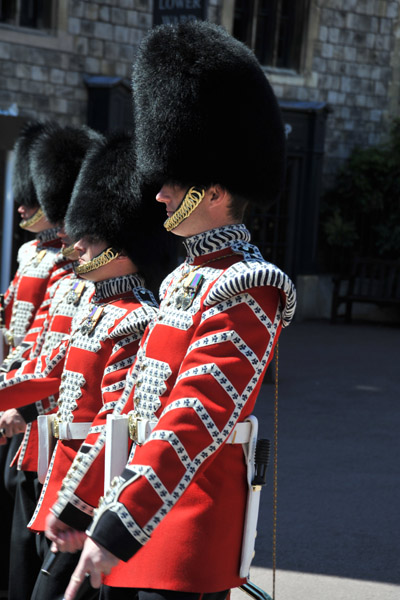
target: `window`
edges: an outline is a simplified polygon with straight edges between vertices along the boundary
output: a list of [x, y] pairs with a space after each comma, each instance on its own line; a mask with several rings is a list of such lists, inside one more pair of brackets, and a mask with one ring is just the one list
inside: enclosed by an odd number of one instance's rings
[[52, 23], [53, 4], [52, 0], [0, 0], [0, 23], [4, 23], [34, 29], [51, 29]]
[[299, 71], [301, 66], [302, 47], [306, 25], [309, 6], [309, 0], [235, 0], [233, 35], [253, 49], [258, 59], [262, 65]]

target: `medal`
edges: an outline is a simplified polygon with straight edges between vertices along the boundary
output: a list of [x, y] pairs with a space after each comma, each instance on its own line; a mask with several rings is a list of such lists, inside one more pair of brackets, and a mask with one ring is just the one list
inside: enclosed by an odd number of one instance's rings
[[[204, 280], [204, 276], [195, 272], [196, 270], [209, 264], [235, 255], [237, 253], [232, 253], [225, 255], [216, 257], [196, 266], [186, 275], [182, 275], [181, 279], [179, 279], [177, 286], [174, 288], [169, 297], [171, 301], [176, 291], [175, 304], [175, 308], [186, 310], [191, 306]], [[182, 280], [182, 288], [178, 287]], [[168, 300], [167, 306], [171, 303]]]
[[182, 289], [177, 296], [175, 301], [175, 305], [177, 309], [187, 310], [192, 304], [201, 286], [204, 279], [204, 276], [198, 273], [191, 273], [184, 279]]
[[75, 282], [71, 289], [68, 293], [66, 299], [67, 303], [76, 305], [78, 304], [85, 287], [86, 283], [86, 282], [82, 280], [80, 281]]
[[95, 307], [88, 316], [83, 323], [81, 327], [81, 333], [84, 335], [89, 335], [93, 331], [101, 316], [104, 309], [104, 307]]
[[35, 257], [35, 261], [34, 262], [35, 266], [38, 266], [43, 259], [47, 252], [47, 250], [46, 249], [42, 249]]

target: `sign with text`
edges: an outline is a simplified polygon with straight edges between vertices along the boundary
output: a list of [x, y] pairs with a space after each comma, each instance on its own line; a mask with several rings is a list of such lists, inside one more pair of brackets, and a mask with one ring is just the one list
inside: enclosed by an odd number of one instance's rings
[[154, 0], [153, 17], [153, 25], [166, 24], [174, 24], [191, 20], [205, 20], [207, 17], [207, 12], [208, 0]]

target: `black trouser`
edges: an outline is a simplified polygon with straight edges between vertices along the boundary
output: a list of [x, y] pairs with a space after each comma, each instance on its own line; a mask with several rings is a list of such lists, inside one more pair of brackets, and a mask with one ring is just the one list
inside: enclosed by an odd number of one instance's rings
[[37, 535], [31, 531], [27, 527], [35, 509], [40, 493], [41, 486], [38, 481], [37, 474], [33, 472], [17, 471], [14, 493], [15, 493], [11, 532], [8, 595], [9, 600], [29, 600], [42, 562], [39, 555], [39, 549], [37, 545]]
[[5, 485], [5, 473], [8, 468], [8, 458], [9, 440], [6, 445], [0, 445], [0, 493], [1, 515], [2, 523], [0, 539], [0, 554], [2, 557], [2, 566], [0, 570], [0, 590], [6, 590], [8, 586], [9, 569], [8, 560], [7, 558], [10, 550], [11, 527], [14, 499], [9, 493]]
[[5, 487], [8, 493], [13, 497], [15, 496], [15, 492], [17, 483], [17, 476], [18, 472], [15, 463], [11, 468], [10, 465], [13, 459], [19, 448], [24, 436], [24, 432], [13, 436], [9, 441], [7, 449], [7, 455], [5, 461], [4, 479]]
[[[47, 575], [40, 571], [32, 594], [31, 600], [62, 600], [64, 597], [64, 593], [69, 583], [72, 574], [78, 563], [81, 553], [79, 552], [73, 554], [60, 552], [51, 568], [50, 574]], [[79, 600], [94, 600], [99, 598], [99, 590], [95, 590], [90, 587], [83, 595], [79, 595]], [[47, 551], [44, 557], [44, 562], [49, 557], [51, 543], [43, 536], [42, 540], [47, 548]]]
[[225, 600], [230, 590], [226, 590], [221, 592], [209, 593], [194, 593], [165, 590], [139, 589], [129, 588], [115, 588], [103, 585], [101, 588], [100, 596], [100, 600]]

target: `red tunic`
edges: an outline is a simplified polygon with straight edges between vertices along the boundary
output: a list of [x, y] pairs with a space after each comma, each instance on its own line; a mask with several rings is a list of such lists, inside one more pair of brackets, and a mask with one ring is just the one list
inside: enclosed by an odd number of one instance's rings
[[[64, 423], [87, 423], [90, 427], [98, 412], [106, 413], [113, 409], [124, 388], [127, 371], [134, 361], [140, 339], [148, 322], [155, 316], [157, 308], [154, 298], [143, 286], [143, 279], [138, 275], [130, 275], [96, 283], [96, 292], [84, 317], [74, 318], [68, 343], [63, 342], [47, 362], [47, 380], [62, 376], [59, 391], [57, 418]], [[37, 507], [29, 525], [34, 531], [44, 531], [46, 517], [50, 508], [56, 500], [62, 482], [83, 442], [83, 438], [71, 440], [58, 439]], [[89, 440], [92, 433], [101, 438], [105, 426], [97, 425], [89, 429]], [[80, 502], [79, 507], [85, 512], [90, 509]], [[96, 447], [93, 453], [93, 460], [97, 455]]]
[[[37, 239], [23, 244], [18, 253], [18, 269], [4, 297], [5, 310], [4, 315], [5, 326], [3, 332], [6, 342], [13, 348], [19, 345], [25, 338], [39, 309], [43, 319], [45, 318], [49, 304], [43, 303], [47, 289], [72, 269], [72, 262], [65, 258], [60, 251], [61, 241], [56, 235], [56, 229], [49, 229], [38, 234]], [[32, 345], [38, 332], [38, 321], [35, 329], [29, 332], [29, 336], [25, 341]]]
[[[38, 357], [47, 355], [63, 341], [69, 339], [72, 319], [76, 314], [86, 311], [89, 300], [95, 290], [92, 282], [79, 279], [75, 274], [71, 273], [57, 282], [47, 291], [45, 299], [49, 306], [47, 317], [41, 325], [37, 338], [28, 360], [35, 363]], [[21, 407], [19, 411], [27, 423], [27, 427], [17, 456], [17, 469], [36, 472], [37, 468], [38, 452], [38, 442], [37, 415], [50, 414], [56, 410], [58, 393], [45, 399], [39, 399], [35, 403]], [[3, 396], [7, 395], [9, 388], [4, 388], [0, 393], [0, 409], [2, 405]], [[22, 399], [26, 402], [29, 397], [29, 392], [24, 391]], [[19, 377], [14, 372], [7, 375], [10, 385], [12, 375]], [[31, 329], [35, 329], [37, 320], [42, 321], [40, 317], [34, 321]], [[23, 369], [27, 369], [29, 363], [24, 363]], [[15, 384], [17, 391], [19, 384]]]
[[95, 513], [90, 535], [122, 560], [104, 580], [110, 586], [177, 590], [192, 592], [213, 592], [236, 587], [245, 581], [239, 577], [239, 567], [245, 503], [247, 490], [242, 446], [225, 444], [234, 427], [252, 413], [263, 377], [282, 327], [290, 323], [295, 307], [295, 291], [292, 283], [278, 268], [264, 261], [258, 250], [249, 244], [250, 234], [242, 224], [209, 231], [185, 240], [189, 258], [164, 283], [159, 315], [144, 334], [131, 375], [134, 385], [127, 404], [116, 408], [158, 422], [143, 446], [134, 446], [129, 462], [121, 476], [114, 481]]
[[[25, 360], [20, 367], [0, 374], [0, 410], [6, 410], [12, 408], [20, 408], [35, 404], [39, 412], [50, 404], [54, 402], [54, 398], [58, 393], [64, 354], [59, 352], [59, 347], [68, 340], [73, 316], [79, 317], [82, 311], [86, 314], [88, 302], [94, 291], [93, 284], [86, 282], [85, 287], [85, 293], [77, 305], [69, 305], [65, 294], [69, 292], [76, 277], [70, 274], [50, 287], [42, 304], [46, 304], [46, 311], [39, 310], [34, 322], [25, 339], [31, 337], [35, 339]], [[57, 364], [58, 370], [48, 363], [53, 352], [59, 359]], [[40, 327], [35, 328], [36, 322], [40, 322]], [[33, 329], [37, 330], [35, 336], [31, 333]]]

